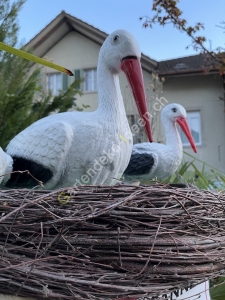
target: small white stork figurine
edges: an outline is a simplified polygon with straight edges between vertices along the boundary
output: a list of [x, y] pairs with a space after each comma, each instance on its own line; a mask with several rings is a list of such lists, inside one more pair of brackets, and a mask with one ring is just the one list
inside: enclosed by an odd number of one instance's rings
[[176, 124], [178, 123], [188, 139], [194, 152], [196, 153], [197, 149], [186, 119], [186, 112], [183, 106], [173, 103], [164, 107], [161, 112], [161, 120], [164, 128], [166, 139], [166, 144], [154, 143], [144, 143], [136, 144], [133, 146], [131, 158], [129, 164], [124, 173], [124, 178], [129, 181], [148, 180], [152, 179], [156, 177], [160, 179], [164, 180], [174, 173], [181, 163], [183, 155], [183, 149], [181, 139]]
[[[108, 36], [101, 48], [97, 68], [97, 73], [99, 104], [97, 110], [93, 112], [69, 112], [54, 114], [37, 121], [13, 138], [7, 147], [6, 151], [13, 159], [13, 171], [29, 170], [32, 175], [44, 183], [46, 189], [84, 184], [99, 185], [112, 185], [121, 177], [129, 162], [133, 145], [132, 134], [128, 124], [119, 84], [118, 76], [121, 70], [125, 73], [129, 82], [141, 116], [145, 121], [145, 127], [149, 140], [152, 141], [150, 125], [148, 118], [147, 106], [142, 72], [140, 62], [141, 54], [138, 43], [130, 33], [124, 30], [117, 30]], [[37, 185], [36, 181], [27, 174], [14, 173], [5, 185], [9, 187], [29, 187]]]

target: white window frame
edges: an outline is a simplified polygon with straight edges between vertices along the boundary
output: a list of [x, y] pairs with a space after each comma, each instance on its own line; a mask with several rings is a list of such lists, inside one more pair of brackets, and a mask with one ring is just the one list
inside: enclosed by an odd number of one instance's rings
[[[62, 74], [59, 72], [55, 73], [48, 73], [47, 76], [47, 91], [49, 92], [51, 91], [54, 96], [58, 95], [59, 94], [59, 90], [63, 89], [62, 88]], [[53, 75], [53, 89], [50, 89], [49, 83], [51, 82], [49, 80], [51, 75], [51, 78]], [[57, 86], [57, 78], [59, 79], [60, 76], [60, 87]]]
[[[198, 110], [194, 111], [187, 111], [187, 121], [189, 125], [191, 132], [192, 130], [192, 120], [193, 118], [197, 118], [197, 124], [199, 136], [199, 141], [196, 141], [194, 135], [192, 131], [192, 135], [196, 145], [202, 145], [202, 137], [201, 120], [201, 116], [200, 111], [196, 111]], [[184, 134], [181, 129], [180, 127], [179, 129], [182, 143], [183, 146], [190, 146], [189, 141], [185, 142], [182, 140], [182, 136], [183, 135], [185, 135]], [[182, 135], [181, 133], [182, 132]]]
[[[85, 77], [84, 84], [84, 92], [88, 93], [91, 92], [97, 92], [97, 68], [91, 68], [93, 69], [88, 69], [84, 70], [84, 79]], [[89, 83], [90, 87], [88, 86], [87, 85], [87, 76], [88, 72], [90, 77], [91, 76], [90, 82]]]

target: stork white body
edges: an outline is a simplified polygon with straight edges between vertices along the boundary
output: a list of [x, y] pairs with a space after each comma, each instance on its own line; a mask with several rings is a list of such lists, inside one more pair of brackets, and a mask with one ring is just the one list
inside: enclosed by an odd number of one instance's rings
[[[11, 141], [7, 149], [7, 153], [14, 157], [23, 157], [37, 163], [40, 162], [44, 166], [49, 168], [54, 174], [44, 187], [48, 188], [70, 186], [80, 182], [84, 184], [112, 184], [116, 180], [113, 178], [120, 178], [129, 161], [129, 155], [132, 149], [132, 137], [127, 120], [121, 113], [115, 121], [111, 111], [106, 110], [103, 115], [98, 111], [91, 113], [77, 113], [71, 112], [54, 115], [37, 121], [22, 132]], [[26, 141], [26, 145], [22, 146], [22, 140]], [[126, 143], [120, 136], [126, 137]]]
[[164, 180], [174, 173], [178, 168], [181, 163], [183, 155], [183, 149], [181, 139], [175, 122], [185, 122], [186, 130], [189, 130], [186, 134], [187, 134], [194, 151], [197, 152], [195, 145], [188, 126], [186, 122], [186, 112], [184, 108], [178, 104], [174, 103], [168, 105], [164, 107], [161, 113], [161, 118], [162, 122], [165, 132], [166, 140], [166, 144], [154, 143], [144, 143], [136, 144], [133, 146], [131, 158], [128, 166], [124, 173], [125, 180], [147, 180], [152, 179], [156, 177], [160, 179]]
[[[28, 162], [34, 163], [37, 170], [40, 166], [51, 173], [45, 185], [47, 189], [84, 184], [96, 185], [97, 184], [112, 185], [120, 178], [129, 162], [133, 144], [131, 132], [128, 123], [119, 84], [119, 80], [118, 75], [121, 70], [122, 62], [125, 58], [130, 57], [135, 58], [140, 66], [141, 53], [138, 44], [132, 35], [126, 31], [122, 30], [118, 30], [107, 37], [100, 51], [97, 72], [99, 103], [97, 110], [93, 112], [68, 112], [51, 115], [36, 122], [27, 128], [11, 140], [6, 150], [8, 154], [18, 161], [22, 159]], [[142, 72], [141, 74], [141, 81], [143, 82]]]
[[[152, 179], [156, 177], [159, 179], [165, 180], [167, 178], [175, 172], [179, 166], [182, 160], [183, 155], [182, 148], [178, 143], [176, 149], [171, 145], [167, 147], [167, 145], [154, 143], [153, 144], [147, 143], [135, 144], [133, 148], [131, 159], [136, 155], [137, 155], [140, 166], [141, 157], [145, 156], [145, 158], [143, 162], [145, 165], [149, 164], [149, 172], [143, 172], [139, 169], [139, 175], [136, 171], [136, 175], [128, 175], [124, 174], [126, 179], [141, 180], [147, 180]], [[151, 159], [153, 159], [153, 163], [151, 166]], [[148, 157], [146, 157], [147, 153]], [[137, 172], [137, 167], [136, 170]]]

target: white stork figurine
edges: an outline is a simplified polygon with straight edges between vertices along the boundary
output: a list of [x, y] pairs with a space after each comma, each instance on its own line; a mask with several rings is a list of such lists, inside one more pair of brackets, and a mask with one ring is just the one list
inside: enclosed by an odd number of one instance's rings
[[[142, 72], [140, 62], [141, 54], [138, 43], [130, 33], [124, 30], [117, 30], [108, 36], [101, 48], [98, 62], [97, 73], [99, 104], [97, 110], [93, 112], [69, 112], [54, 114], [37, 121], [13, 138], [7, 147], [6, 151], [13, 159], [13, 171], [29, 170], [32, 175], [43, 182], [47, 189], [84, 184], [99, 185], [97, 184], [112, 185], [121, 177], [129, 162], [133, 144], [132, 135], [127, 119], [120, 89], [118, 76], [121, 70], [125, 73], [129, 82], [141, 116], [145, 121], [145, 127], [149, 140], [152, 141], [150, 126], [148, 116], [146, 99]], [[26, 174], [13, 173], [6, 186], [10, 187], [30, 187], [38, 184], [33, 178]]]
[[183, 153], [182, 143], [176, 124], [178, 123], [188, 139], [194, 152], [198, 152], [186, 119], [186, 111], [180, 104], [173, 103], [164, 107], [161, 113], [161, 120], [164, 128], [166, 139], [166, 144], [154, 143], [144, 143], [136, 144], [133, 146], [131, 158], [129, 164], [124, 173], [125, 180], [133, 181], [144, 180], [149, 180], [155, 177], [164, 180], [174, 173], [177, 169], [182, 161]]

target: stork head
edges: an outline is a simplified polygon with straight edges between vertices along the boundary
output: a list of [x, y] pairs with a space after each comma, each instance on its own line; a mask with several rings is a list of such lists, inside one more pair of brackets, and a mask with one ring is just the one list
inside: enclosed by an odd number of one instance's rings
[[145, 130], [150, 142], [153, 142], [152, 135], [150, 125], [149, 115], [148, 111], [144, 84], [143, 77], [140, 60], [141, 58], [141, 52], [138, 44], [134, 37], [128, 32], [124, 30], [116, 30], [111, 34], [107, 37], [101, 48], [99, 56], [99, 61], [103, 62], [108, 69], [114, 74], [118, 74], [121, 70], [125, 73], [134, 97], [140, 116], [145, 122]]
[[197, 153], [197, 149], [195, 143], [190, 129], [186, 118], [186, 111], [182, 105], [176, 103], [172, 103], [164, 107], [161, 113], [161, 116], [162, 120], [166, 118], [166, 119], [171, 120], [172, 123], [176, 123], [177, 122], [185, 134], [190, 143], [191, 146], [194, 152]]

